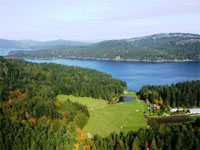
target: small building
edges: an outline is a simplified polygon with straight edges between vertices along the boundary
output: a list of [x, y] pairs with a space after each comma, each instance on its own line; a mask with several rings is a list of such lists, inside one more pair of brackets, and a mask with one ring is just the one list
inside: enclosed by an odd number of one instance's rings
[[184, 109], [182, 108], [173, 108], [169, 111], [172, 112], [184, 111]]
[[121, 60], [121, 57], [120, 56], [116, 56], [115, 59], [116, 60]]
[[127, 94], [128, 94], [128, 91], [126, 90], [122, 93]]
[[177, 108], [174, 108], [170, 109], [170, 112], [177, 112], [178, 109]]
[[187, 112], [187, 113], [192, 114], [200, 114], [200, 108], [190, 108], [192, 109], [188, 109]]

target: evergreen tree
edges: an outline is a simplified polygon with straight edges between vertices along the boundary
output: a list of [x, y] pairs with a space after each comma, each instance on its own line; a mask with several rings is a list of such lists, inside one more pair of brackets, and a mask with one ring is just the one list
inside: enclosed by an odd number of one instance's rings
[[154, 137], [153, 140], [152, 140], [150, 149], [153, 150], [157, 150], [156, 141]]
[[140, 143], [137, 137], [134, 139], [134, 141], [132, 146], [132, 150], [141, 150], [140, 145]]

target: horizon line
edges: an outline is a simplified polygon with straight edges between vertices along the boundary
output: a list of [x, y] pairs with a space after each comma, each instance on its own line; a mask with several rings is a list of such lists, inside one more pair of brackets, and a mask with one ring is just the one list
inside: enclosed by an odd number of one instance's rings
[[18, 39], [20, 40], [15, 39], [1, 38], [0, 39], [1, 40], [17, 41], [28, 41], [43, 42], [57, 41], [61, 40], [66, 41], [77, 42], [94, 43], [106, 41], [119, 40], [123, 40], [135, 38], [146, 37], [155, 35], [164, 34], [172, 34], [170, 33], [177, 34], [189, 34], [200, 35], [200, 33], [184, 32], [161, 32], [159, 33], [149, 34], [141, 36], [136, 36], [124, 38], [116, 38], [110, 39], [98, 40], [94, 41], [90, 40], [72, 40], [57, 38], [59, 39], [49, 40], [43, 40], [27, 39]]

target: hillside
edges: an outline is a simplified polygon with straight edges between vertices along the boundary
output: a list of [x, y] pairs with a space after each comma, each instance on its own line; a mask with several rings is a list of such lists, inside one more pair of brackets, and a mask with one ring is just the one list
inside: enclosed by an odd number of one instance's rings
[[184, 61], [193, 60], [200, 61], [200, 35], [195, 34], [183, 33], [163, 33], [161, 34], [157, 34], [149, 36], [134, 38], [129, 39], [115, 40], [105, 41], [87, 46], [83, 46], [67, 48], [62, 48], [54, 50], [50, 50], [32, 51], [26, 52], [28, 51], [22, 51], [19, 53], [14, 53], [10, 54], [11, 57], [15, 56], [16, 57], [29, 57], [48, 58], [57, 57], [80, 58], [99, 59], [106, 60], [129, 61]]
[[91, 43], [84, 42], [72, 41], [66, 40], [62, 40], [48, 41], [44, 42], [31, 40], [12, 40], [0, 39], [0, 49], [39, 49], [56, 48], [64, 48], [74, 46], [79, 46], [88, 45]]
[[96, 98], [102, 98], [108, 100], [110, 100], [117, 95], [123, 93], [123, 91], [126, 87], [126, 83], [116, 79], [113, 79], [111, 75], [94, 70], [77, 67], [66, 66], [55, 64], [43, 64], [29, 63], [22, 60], [8, 60], [0, 57], [0, 69], [1, 67], [0, 74], [0, 86], [3, 88], [0, 88], [0, 98], [4, 100], [7, 96], [8, 92], [11, 90], [16, 90], [20, 87], [22, 91], [25, 91], [30, 98], [34, 95], [45, 97], [54, 97], [60, 94], [68, 94], [68, 95], [72, 94], [76, 96], [86, 96]]

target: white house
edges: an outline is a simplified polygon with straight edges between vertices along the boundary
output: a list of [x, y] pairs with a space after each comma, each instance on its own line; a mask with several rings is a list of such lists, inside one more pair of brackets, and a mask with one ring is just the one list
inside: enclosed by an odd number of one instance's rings
[[187, 113], [194, 114], [200, 114], [200, 108], [190, 108], [192, 109], [188, 109], [187, 112]]
[[185, 109], [181, 108], [173, 108], [169, 111], [172, 112], [183, 111]]
[[172, 112], [176, 112], [177, 110], [177, 108], [173, 108], [169, 111]]

